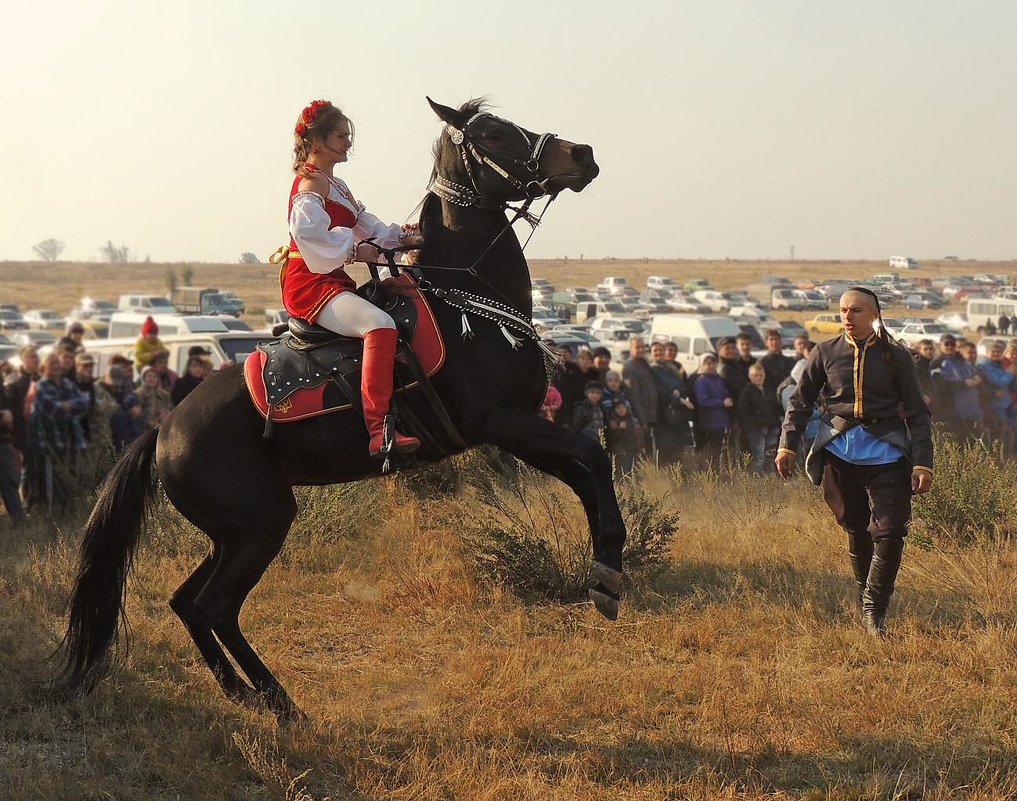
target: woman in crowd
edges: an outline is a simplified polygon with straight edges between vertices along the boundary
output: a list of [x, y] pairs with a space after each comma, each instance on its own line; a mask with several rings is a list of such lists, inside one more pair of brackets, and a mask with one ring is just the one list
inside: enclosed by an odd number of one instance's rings
[[[344, 335], [364, 338], [361, 380], [364, 419], [370, 436], [369, 449], [372, 456], [383, 456], [383, 432], [392, 394], [394, 362], [398, 337], [394, 322], [388, 314], [355, 293], [356, 283], [344, 270], [353, 261], [378, 261], [379, 251], [363, 240], [373, 239], [384, 248], [422, 243], [416, 229], [384, 224], [358, 201], [344, 181], [332, 174], [338, 164], [346, 162], [353, 143], [353, 127], [349, 118], [329, 101], [316, 100], [302, 110], [294, 129], [293, 169], [296, 174], [289, 195], [290, 245], [281, 251], [285, 261], [280, 277], [283, 304], [289, 314]], [[402, 453], [414, 452], [421, 444], [418, 439], [396, 432], [393, 449]]]

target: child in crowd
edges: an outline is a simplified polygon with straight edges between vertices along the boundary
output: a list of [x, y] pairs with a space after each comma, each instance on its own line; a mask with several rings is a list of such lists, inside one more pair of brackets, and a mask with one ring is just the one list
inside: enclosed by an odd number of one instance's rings
[[555, 422], [557, 412], [562, 407], [562, 397], [560, 392], [552, 383], [548, 383], [547, 391], [541, 406], [540, 415], [551, 422]]
[[622, 378], [621, 374], [616, 371], [610, 370], [606, 373], [605, 380], [605, 387], [601, 403], [603, 409], [606, 417], [614, 405], [621, 403], [628, 405], [631, 411], [632, 404]]
[[765, 384], [766, 375], [765, 368], [758, 363], [749, 367], [748, 374], [750, 383], [743, 388], [737, 400], [737, 416], [742, 429], [747, 433], [751, 456], [750, 471], [756, 474], [767, 472], [767, 455], [773, 456], [779, 440], [782, 415], [781, 407], [774, 388]]
[[605, 417], [601, 404], [603, 397], [603, 387], [599, 382], [591, 381], [585, 385], [585, 397], [583, 401], [576, 405], [573, 415], [571, 430], [577, 433], [583, 434], [600, 443], [605, 423]]
[[125, 399], [120, 408], [111, 417], [111, 428], [114, 447], [118, 450], [123, 450], [146, 431], [148, 427], [148, 420], [143, 408], [141, 401], [136, 395], [130, 394]]
[[607, 422], [606, 433], [606, 441], [607, 449], [614, 459], [618, 476], [624, 477], [631, 473], [640, 449], [640, 444], [635, 421], [627, 402], [616, 402], [606, 413]]
[[698, 425], [697, 430], [700, 439], [698, 443], [710, 469], [717, 473], [720, 469], [720, 455], [730, 424], [729, 410], [733, 407], [734, 403], [724, 381], [717, 372], [718, 358], [714, 353], [705, 353], [701, 358], [698, 376], [693, 386]]
[[140, 371], [151, 362], [152, 357], [156, 352], [165, 349], [158, 335], [159, 329], [152, 316], [148, 316], [142, 325], [140, 337], [135, 344], [134, 354], [136, 370]]

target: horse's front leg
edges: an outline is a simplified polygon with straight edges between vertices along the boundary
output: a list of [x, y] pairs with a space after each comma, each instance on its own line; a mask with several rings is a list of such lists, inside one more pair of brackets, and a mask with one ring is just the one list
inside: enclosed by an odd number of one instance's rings
[[487, 421], [487, 440], [532, 466], [563, 481], [574, 491], [584, 506], [590, 528], [593, 548], [593, 574], [598, 583], [589, 594], [600, 612], [612, 620], [617, 617], [622, 575], [622, 554], [626, 533], [613, 484], [610, 458], [601, 446], [586, 436], [576, 434], [552, 423], [534, 413], [498, 410]]

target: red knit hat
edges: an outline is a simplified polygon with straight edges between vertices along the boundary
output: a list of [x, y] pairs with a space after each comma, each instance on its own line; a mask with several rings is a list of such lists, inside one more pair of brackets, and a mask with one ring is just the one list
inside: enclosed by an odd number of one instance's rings
[[147, 336], [151, 334], [157, 335], [159, 330], [157, 325], [152, 316], [147, 316], [141, 328], [141, 333], [143, 336]]

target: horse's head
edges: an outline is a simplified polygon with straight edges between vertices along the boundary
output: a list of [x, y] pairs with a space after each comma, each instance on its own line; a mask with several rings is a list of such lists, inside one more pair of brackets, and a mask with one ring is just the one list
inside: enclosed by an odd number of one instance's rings
[[581, 192], [599, 173], [591, 146], [563, 140], [552, 134], [536, 134], [486, 111], [480, 101], [470, 101], [457, 110], [435, 103], [428, 98], [429, 105], [447, 125], [435, 146], [435, 173], [437, 189], [444, 195], [457, 196], [462, 204], [495, 207], [505, 202], [556, 194], [565, 189]]

